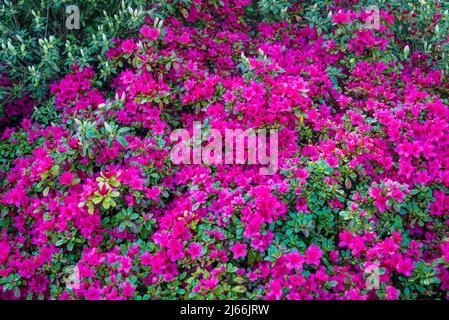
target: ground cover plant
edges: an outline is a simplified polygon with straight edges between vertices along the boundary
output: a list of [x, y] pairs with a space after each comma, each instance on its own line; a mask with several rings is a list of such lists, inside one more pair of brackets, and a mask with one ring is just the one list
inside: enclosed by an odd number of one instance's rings
[[[107, 62], [73, 63], [65, 74], [50, 85], [48, 102], [57, 116], [52, 121], [25, 117], [18, 126], [5, 126], [0, 140], [0, 298], [10, 299], [447, 299], [449, 286], [449, 174], [449, 84], [447, 76], [448, 25], [447, 4], [430, 1], [385, 2], [381, 1], [254, 1], [244, 0], [198, 1], [147, 2], [146, 14], [136, 32], [113, 38], [101, 57]], [[209, 134], [214, 130], [224, 135], [229, 130], [263, 129], [277, 134], [276, 142], [270, 137], [270, 148], [276, 146], [276, 164], [270, 172], [260, 173], [267, 163], [251, 164], [249, 152], [243, 155], [243, 163], [195, 161], [175, 162], [173, 156], [174, 146], [185, 146], [183, 156], [195, 159], [195, 145], [206, 148], [214, 143]], [[183, 131], [192, 136], [199, 122], [204, 132], [200, 142], [172, 134]], [[105, 78], [102, 70], [106, 64], [110, 71]], [[211, 153], [214, 157], [222, 151], [220, 146]]]

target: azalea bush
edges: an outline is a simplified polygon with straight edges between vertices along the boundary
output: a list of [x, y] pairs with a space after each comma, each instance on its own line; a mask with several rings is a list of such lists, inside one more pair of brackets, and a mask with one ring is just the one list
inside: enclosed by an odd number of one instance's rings
[[[404, 39], [398, 38], [398, 13], [393, 7], [379, 7], [379, 27], [369, 28], [370, 12], [364, 10], [363, 1], [333, 1], [315, 6], [305, 1], [280, 2], [261, 13], [254, 10], [271, 2], [225, 1], [171, 1], [149, 6], [160, 14], [148, 14], [136, 35], [114, 39], [102, 56], [117, 74], [106, 84], [100, 69], [84, 63], [73, 63], [69, 72], [49, 87], [58, 122], [46, 123], [24, 119], [19, 127], [4, 129], [0, 144], [0, 297], [4, 299], [441, 299], [449, 299], [449, 170], [445, 164], [449, 159], [449, 84], [446, 71], [437, 63], [439, 58], [420, 51]], [[175, 163], [171, 156], [175, 142], [171, 133], [182, 128], [191, 133], [197, 121], [208, 132], [252, 128], [277, 131], [277, 167], [269, 174], [260, 174], [263, 164], [239, 163]], [[199, 144], [211, 143], [206, 133]], [[194, 146], [195, 140], [184, 141], [188, 147]]]

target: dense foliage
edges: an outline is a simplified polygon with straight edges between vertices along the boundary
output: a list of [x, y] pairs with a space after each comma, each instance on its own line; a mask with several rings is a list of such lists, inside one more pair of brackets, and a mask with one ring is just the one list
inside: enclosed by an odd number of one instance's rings
[[[226, 0], [218, 1], [166, 1], [156, 14], [149, 14], [136, 35], [114, 39], [101, 58], [117, 75], [106, 85], [101, 65], [74, 64], [68, 74], [50, 86], [57, 120], [51, 123], [23, 120], [20, 127], [5, 129], [0, 144], [0, 298], [60, 299], [397, 299], [448, 298], [449, 280], [449, 130], [449, 85], [442, 54], [447, 50], [447, 19], [438, 3], [420, 7], [435, 13], [428, 29], [419, 29], [421, 40], [423, 34], [433, 34], [423, 49], [410, 33], [402, 37], [403, 27], [429, 18], [398, 11], [397, 4], [380, 4], [380, 28], [367, 28], [369, 1], [323, 1], [316, 5], [306, 2]], [[170, 160], [172, 131], [181, 128], [192, 130], [194, 121], [201, 121], [204, 128], [217, 130], [259, 128], [278, 130], [279, 168], [273, 175], [260, 175], [259, 165], [219, 164], [177, 165]], [[80, 281], [75, 285], [66, 285], [75, 268]], [[439, 50], [429, 52], [431, 40], [438, 42]]]
[[[142, 24], [145, 13], [145, 0], [124, 0], [118, 1], [96, 0], [85, 0], [75, 4], [79, 9], [79, 28], [68, 29], [65, 23], [73, 21], [70, 18], [71, 11], [65, 8], [73, 3], [66, 0], [2, 0], [0, 4], [0, 55], [2, 63], [0, 67], [0, 73], [5, 83], [0, 82], [0, 119], [14, 124], [24, 116], [29, 117], [33, 111], [33, 107], [37, 108], [34, 118], [39, 121], [49, 123], [57, 116], [52, 105], [49, 86], [52, 82], [66, 74], [71, 66], [76, 62], [79, 66], [96, 65], [102, 70], [100, 78], [105, 79], [115, 71], [105, 58], [104, 54], [111, 45], [114, 37], [126, 37], [136, 32]], [[24, 110], [22, 100], [27, 99], [27, 109]]]

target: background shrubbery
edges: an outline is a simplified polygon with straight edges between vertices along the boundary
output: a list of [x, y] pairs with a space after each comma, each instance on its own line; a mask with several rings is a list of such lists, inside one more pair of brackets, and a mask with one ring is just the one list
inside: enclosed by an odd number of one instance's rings
[[[114, 70], [108, 63], [104, 54], [112, 44], [114, 38], [123, 38], [135, 33], [144, 21], [144, 16], [149, 13], [144, 10], [149, 2], [141, 0], [125, 0], [119, 1], [97, 0], [72, 1], [62, 0], [3, 0], [0, 9], [0, 41], [1, 45], [0, 58], [2, 62], [0, 66], [0, 74], [9, 81], [9, 86], [0, 86], [0, 117], [5, 121], [15, 121], [15, 117], [4, 118], [3, 110], [7, 104], [15, 104], [24, 96], [29, 97], [28, 101], [36, 108], [35, 119], [44, 123], [48, 123], [56, 117], [51, 101], [49, 86], [52, 82], [68, 72], [70, 66], [76, 64], [80, 66], [95, 65], [101, 70], [101, 80], [107, 78]], [[66, 6], [76, 4], [80, 10], [80, 29], [66, 29]], [[17, 108], [21, 109], [21, 104], [17, 104]]]

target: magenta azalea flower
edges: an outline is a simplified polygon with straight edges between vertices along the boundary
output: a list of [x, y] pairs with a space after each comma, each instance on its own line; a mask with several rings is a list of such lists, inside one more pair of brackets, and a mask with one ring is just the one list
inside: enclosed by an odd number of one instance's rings
[[247, 254], [247, 248], [246, 244], [243, 244], [239, 242], [236, 242], [230, 249], [233, 253], [233, 258], [236, 259], [237, 259], [241, 257], [245, 257]]

